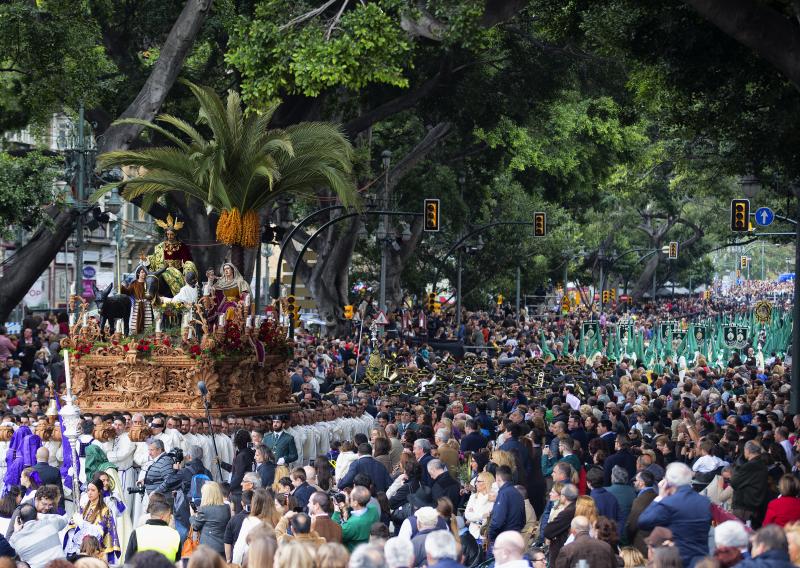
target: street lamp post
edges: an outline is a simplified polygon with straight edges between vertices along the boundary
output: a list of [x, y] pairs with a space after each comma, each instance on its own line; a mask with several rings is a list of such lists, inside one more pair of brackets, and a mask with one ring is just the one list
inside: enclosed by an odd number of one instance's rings
[[[386, 312], [386, 278], [388, 245], [390, 240], [391, 230], [389, 226], [389, 216], [383, 215], [380, 221], [377, 236], [381, 249], [380, 285], [379, 298], [379, 308], [382, 312]], [[385, 174], [385, 182], [382, 191], [382, 196], [380, 206], [384, 209], [388, 209], [389, 185], [389, 171], [392, 153], [389, 149], [382, 152], [382, 163]]]
[[120, 252], [121, 244], [121, 219], [119, 215], [123, 205], [117, 188], [115, 186], [106, 201], [105, 206], [106, 211], [114, 215], [116, 218], [114, 222], [114, 234], [116, 254], [115, 264], [116, 269], [117, 291], [121, 292], [122, 281], [121, 276], [121, 256]]

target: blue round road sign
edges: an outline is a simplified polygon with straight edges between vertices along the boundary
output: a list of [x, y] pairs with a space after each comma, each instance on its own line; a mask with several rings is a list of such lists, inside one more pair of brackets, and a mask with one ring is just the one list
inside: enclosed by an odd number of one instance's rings
[[765, 227], [771, 225], [775, 217], [774, 213], [771, 208], [767, 207], [761, 207], [756, 211], [755, 215], [756, 223], [760, 226]]

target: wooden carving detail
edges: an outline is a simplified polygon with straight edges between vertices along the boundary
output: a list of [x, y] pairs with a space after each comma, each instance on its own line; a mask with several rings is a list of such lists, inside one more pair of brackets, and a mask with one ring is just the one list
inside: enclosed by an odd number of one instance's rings
[[196, 385], [202, 379], [207, 385], [212, 410], [216, 415], [239, 414], [265, 414], [291, 411], [297, 406], [291, 398], [290, 387], [287, 377], [287, 361], [283, 356], [267, 355], [262, 367], [253, 355], [215, 359], [202, 357], [194, 358], [182, 349], [161, 344], [147, 355], [131, 350], [125, 352], [112, 345], [102, 350], [69, 362], [73, 379], [73, 391], [77, 398], [77, 403], [84, 412], [103, 413], [114, 411], [129, 411], [179, 413], [195, 416], [204, 416], [204, 406]]

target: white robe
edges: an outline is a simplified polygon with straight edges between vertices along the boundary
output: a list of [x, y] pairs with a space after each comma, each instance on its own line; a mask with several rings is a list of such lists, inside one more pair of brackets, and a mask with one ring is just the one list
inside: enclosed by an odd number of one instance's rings
[[123, 432], [121, 435], [103, 444], [103, 448], [109, 461], [117, 465], [121, 486], [121, 497], [130, 515], [135, 507], [136, 495], [128, 494], [127, 488], [135, 487], [138, 474], [134, 465], [134, 456], [137, 449], [136, 445], [131, 441], [127, 433]]

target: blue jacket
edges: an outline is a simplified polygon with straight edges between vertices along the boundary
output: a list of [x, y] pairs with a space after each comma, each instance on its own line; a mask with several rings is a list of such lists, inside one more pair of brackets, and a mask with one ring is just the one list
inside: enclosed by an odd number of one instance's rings
[[[520, 462], [519, 462], [528, 477], [532, 472], [533, 466], [530, 454], [525, 446], [517, 440], [510, 437], [505, 443], [500, 446], [499, 450], [516, 453], [519, 458]], [[521, 479], [524, 476], [520, 476]]]
[[784, 551], [775, 549], [764, 552], [755, 558], [750, 558], [743, 560], [735, 566], [746, 568], [792, 568], [793, 565], [789, 558], [788, 554]]
[[612, 493], [608, 492], [606, 488], [597, 488], [590, 491], [590, 496], [595, 502], [599, 516], [604, 516], [617, 522], [619, 526], [623, 526], [621, 515], [621, 509], [616, 498]]
[[460, 446], [461, 452], [475, 452], [484, 448], [487, 446], [488, 441], [480, 432], [473, 432], [461, 438]]
[[612, 471], [614, 466], [620, 466], [627, 471], [628, 475], [629, 481], [633, 480], [636, 474], [636, 457], [628, 450], [620, 450], [608, 456], [603, 464], [605, 476], [604, 480], [606, 486], [611, 485], [612, 482], [611, 477]]
[[494, 541], [499, 534], [505, 531], [521, 531], [526, 523], [526, 518], [524, 500], [522, 496], [512, 483], [506, 482], [499, 490], [492, 511], [488, 535], [490, 540]]
[[315, 488], [306, 482], [305, 482], [296, 488], [292, 494], [298, 502], [298, 506], [302, 507], [307, 510], [310, 497], [316, 490]]
[[669, 528], [673, 534], [673, 540], [679, 548], [684, 565], [688, 567], [701, 558], [709, 553], [708, 544], [708, 534], [711, 523], [710, 500], [694, 491], [691, 486], [681, 486], [674, 494], [659, 501], [653, 501], [640, 515], [638, 521], [638, 529], [649, 531], [658, 526]]
[[433, 458], [431, 454], [425, 453], [419, 461], [419, 463], [422, 469], [421, 484], [427, 487], [432, 487], [434, 481], [431, 477], [427, 469], [427, 465]]
[[338, 484], [338, 488], [344, 488], [352, 485], [357, 474], [362, 473], [368, 475], [373, 483], [374, 493], [385, 492], [392, 483], [385, 466], [370, 456], [361, 456], [351, 464], [346, 475], [342, 478]]

